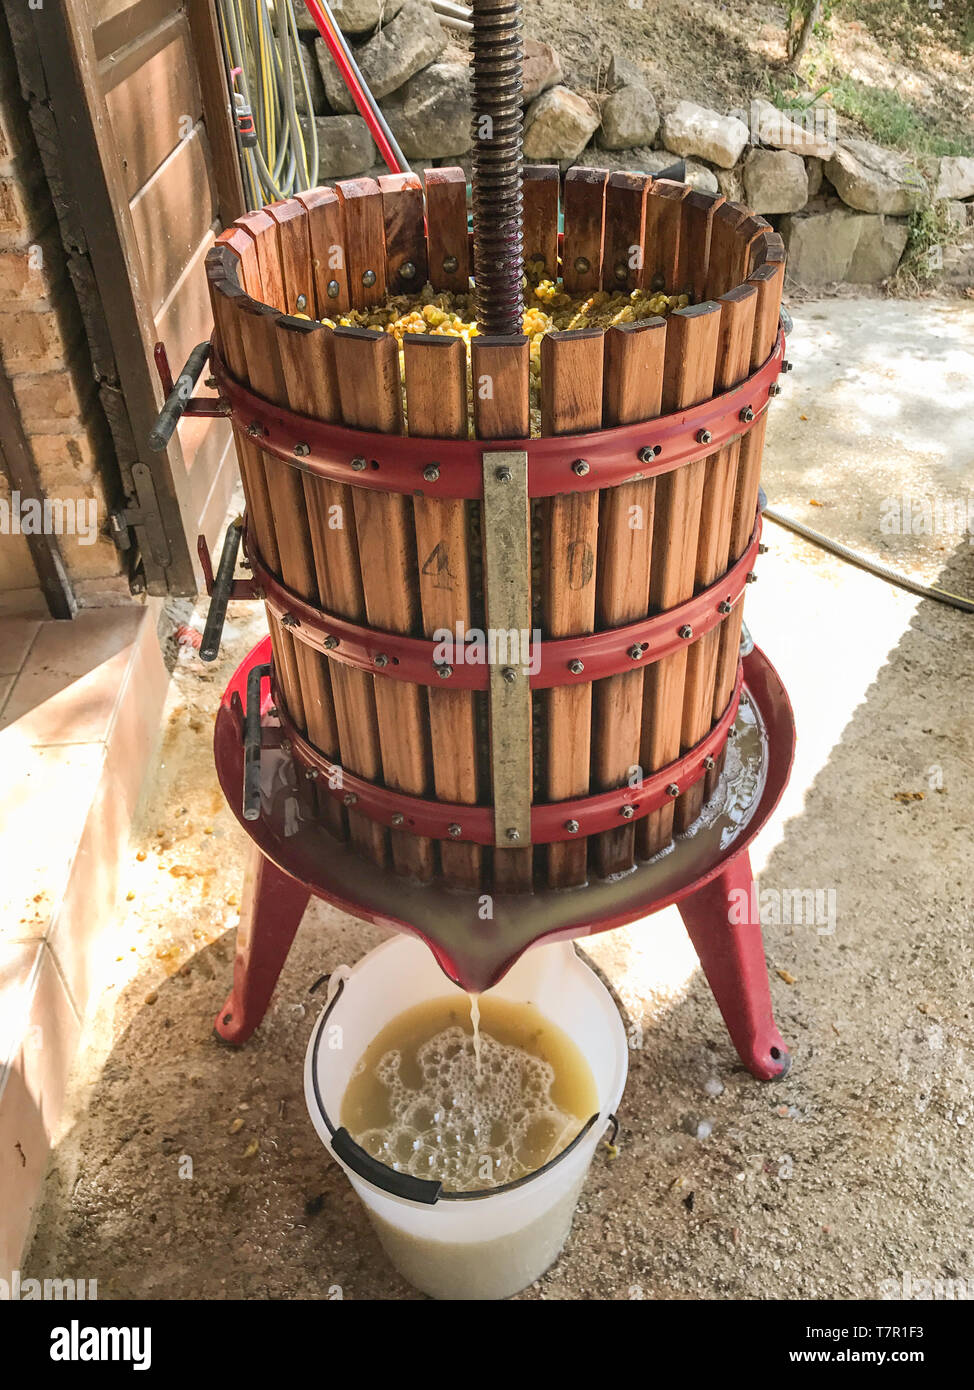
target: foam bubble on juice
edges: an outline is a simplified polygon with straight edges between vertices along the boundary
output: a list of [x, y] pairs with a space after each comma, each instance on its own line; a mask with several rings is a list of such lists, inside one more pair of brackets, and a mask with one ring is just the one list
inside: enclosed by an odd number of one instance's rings
[[[419, 1088], [407, 1084], [402, 1075], [403, 1053], [396, 1047], [382, 1055], [374, 1074], [388, 1092], [389, 1123], [353, 1136], [369, 1154], [399, 1171], [442, 1182], [449, 1190], [474, 1190], [506, 1183], [532, 1172], [560, 1152], [581, 1127], [578, 1117], [562, 1110], [550, 1097], [556, 1071], [547, 1061], [513, 1044], [499, 1042], [485, 1031], [472, 1036], [455, 1024], [423, 1042], [414, 1054], [422, 1077]], [[479, 1043], [481, 1072], [478, 1078], [474, 1036]]]

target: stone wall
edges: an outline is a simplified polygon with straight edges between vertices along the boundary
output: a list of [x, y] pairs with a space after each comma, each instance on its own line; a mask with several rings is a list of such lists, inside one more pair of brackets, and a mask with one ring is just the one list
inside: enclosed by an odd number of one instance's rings
[[[565, 84], [559, 55], [551, 45], [527, 39], [525, 53], [525, 157], [532, 162], [632, 168], [655, 174], [681, 156], [687, 159], [688, 183], [743, 203], [772, 221], [787, 241], [791, 282], [812, 287], [834, 282], [880, 284], [895, 274], [907, 246], [909, 215], [918, 205], [940, 200], [953, 231], [943, 248], [934, 247], [932, 267], [946, 282], [964, 287], [974, 282], [974, 158], [932, 159], [919, 169], [905, 156], [862, 140], [839, 138], [830, 107], [785, 113], [759, 97], [748, 108], [723, 114], [683, 100], [661, 111], [640, 67], [621, 53], [611, 59], [604, 88], [598, 95], [573, 93]], [[426, 0], [344, 0], [336, 15], [405, 155], [416, 169], [445, 163], [470, 167], [470, 74], [464, 40], [441, 26]], [[309, 80], [320, 145], [322, 182], [377, 171], [377, 150], [307, 12], [299, 5], [302, 62]]]

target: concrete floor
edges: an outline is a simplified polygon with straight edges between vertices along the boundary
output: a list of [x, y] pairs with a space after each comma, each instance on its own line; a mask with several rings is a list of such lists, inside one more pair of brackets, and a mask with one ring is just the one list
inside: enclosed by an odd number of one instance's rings
[[[974, 670], [973, 618], [893, 589], [768, 525], [759, 583], [748, 593], [748, 625], [780, 670], [795, 706], [800, 746], [789, 791], [753, 855], [764, 889], [834, 892], [835, 922], [765, 929], [775, 1009], [795, 1062], [785, 1082], [763, 1086], [740, 1069], [675, 911], [585, 943], [644, 1032], [632, 1057], [617, 1158], [597, 1155], [565, 1255], [523, 1298], [874, 1298], [909, 1293], [922, 1278], [974, 1289], [972, 1043], [974, 736], [969, 709]], [[263, 1029], [239, 1053], [216, 1045], [210, 1025], [229, 983], [246, 841], [218, 792], [209, 756], [211, 717], [226, 678], [261, 629], [257, 613], [236, 604], [223, 660], [205, 672], [194, 658], [176, 665], [161, 768], [135, 834], [114, 959], [108, 962], [101, 1004], [90, 1023], [26, 1271], [98, 1278], [100, 1297], [293, 1297], [414, 1298], [388, 1266], [348, 1185], [320, 1149], [305, 1112], [300, 1083], [304, 1049], [319, 1003], [307, 991], [319, 975], [371, 948], [381, 934], [317, 903], [307, 914]], [[772, 414], [764, 482], [773, 503], [838, 537], [964, 594], [974, 594], [974, 550], [965, 534], [889, 537], [879, 527], [882, 500], [898, 493], [967, 495], [974, 458], [974, 305], [835, 300], [799, 305], [789, 354], [797, 366]]]

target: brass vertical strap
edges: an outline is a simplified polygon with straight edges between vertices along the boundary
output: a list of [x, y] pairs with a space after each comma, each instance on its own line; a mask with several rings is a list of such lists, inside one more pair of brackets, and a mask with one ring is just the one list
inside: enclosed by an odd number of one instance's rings
[[530, 552], [530, 507], [528, 495], [527, 454], [522, 451], [485, 451], [483, 455], [484, 505], [483, 512], [485, 587], [489, 675], [489, 708], [495, 844], [502, 848], [525, 847], [531, 843], [530, 817], [532, 794], [532, 732], [528, 645], [531, 639]]

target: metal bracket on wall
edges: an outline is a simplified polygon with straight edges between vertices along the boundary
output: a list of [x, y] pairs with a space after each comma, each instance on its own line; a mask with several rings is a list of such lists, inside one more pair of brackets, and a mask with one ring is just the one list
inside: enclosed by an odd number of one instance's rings
[[494, 815], [495, 846], [505, 848], [528, 846], [531, 841], [532, 763], [532, 725], [529, 668], [531, 636], [531, 565], [527, 454], [523, 451], [488, 451], [483, 454], [485, 595], [488, 630], [489, 713]]
[[151, 470], [145, 463], [137, 462], [132, 465], [131, 472], [137, 496], [137, 506], [117, 509], [110, 516], [112, 538], [118, 549], [124, 551], [131, 548], [131, 540], [126, 533], [129, 527], [142, 529], [150, 553], [157, 564], [164, 569], [172, 565], [172, 555], [164, 529]]

